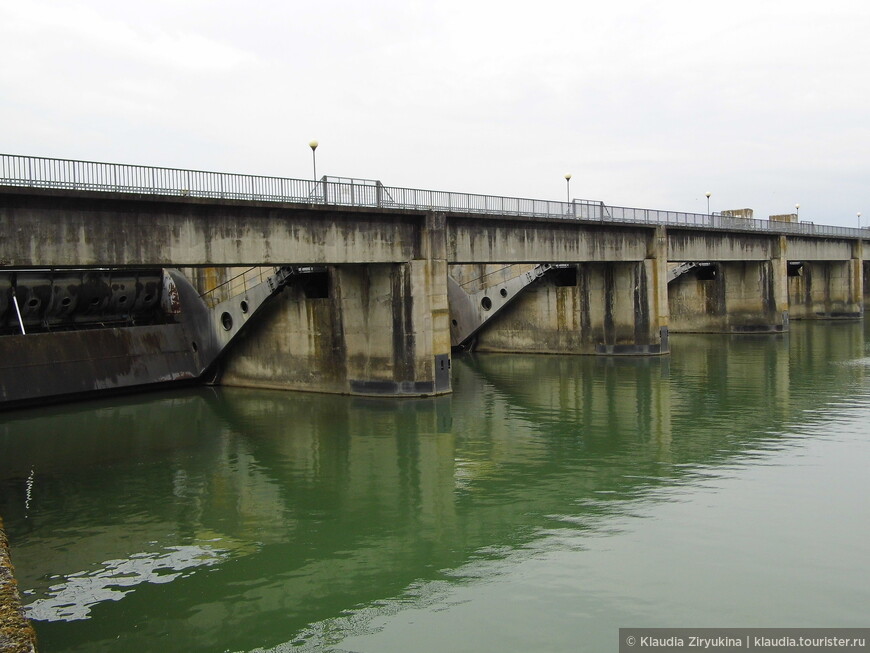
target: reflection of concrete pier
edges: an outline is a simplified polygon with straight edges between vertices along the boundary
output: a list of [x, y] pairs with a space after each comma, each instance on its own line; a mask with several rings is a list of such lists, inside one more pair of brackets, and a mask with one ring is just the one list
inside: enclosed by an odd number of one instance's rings
[[[219, 635], [228, 647], [242, 650], [258, 639], [249, 614], [283, 623], [293, 633], [327, 614], [401, 592], [414, 581], [438, 578], [438, 570], [458, 568], [484, 548], [517, 547], [564, 514], [579, 528], [593, 529], [621, 510], [620, 505], [678, 481], [694, 468], [739, 464], [743, 456], [780, 442], [776, 434], [801, 425], [818, 409], [840, 399], [850, 388], [816, 382], [833, 363], [863, 356], [864, 335], [856, 324], [801, 325], [785, 339], [724, 338], [711, 348], [709, 336], [679, 335], [679, 352], [670, 358], [623, 359], [488, 354], [456, 357], [453, 396], [402, 400], [298, 394], [234, 388], [193, 390], [100, 404], [97, 409], [57, 408], [54, 416], [23, 416], [0, 425], [0, 442], [8, 490], [0, 499], [0, 510], [21, 529], [15, 554], [22, 585], [34, 589], [41, 610], [57, 609], [65, 591], [83, 571], [111, 586], [113, 569], [138, 574], [132, 595], [159, 591], [149, 580], [157, 570], [183, 570], [172, 583], [173, 592], [196, 598], [197, 610], [225, 624]], [[101, 602], [100, 611], [143, 642], [165, 632], [194, 649], [214, 642], [213, 620], [182, 625], [169, 612], [133, 618], [120, 602]], [[100, 493], [113, 497], [113, 511], [96, 510], [84, 515], [62, 509], [70, 501], [99, 505]], [[76, 435], [64, 436], [49, 427], [58, 418]], [[102, 470], [99, 489], [87, 481], [96, 465]], [[84, 530], [74, 547], [65, 547], [65, 537]], [[198, 555], [180, 558], [187, 549]]]

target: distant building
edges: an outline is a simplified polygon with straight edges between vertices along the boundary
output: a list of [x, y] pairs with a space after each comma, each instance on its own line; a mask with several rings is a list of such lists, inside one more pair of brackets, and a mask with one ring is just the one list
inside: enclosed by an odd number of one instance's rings
[[733, 217], [738, 218], [753, 219], [753, 210], [749, 208], [744, 208], [742, 209], [726, 210], [721, 212], [721, 216]]

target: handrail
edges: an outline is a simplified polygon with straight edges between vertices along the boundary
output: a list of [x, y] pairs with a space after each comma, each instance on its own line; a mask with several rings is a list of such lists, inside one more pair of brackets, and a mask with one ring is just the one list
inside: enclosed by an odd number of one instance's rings
[[384, 186], [371, 180], [353, 180], [329, 181], [330, 176], [317, 180], [308, 180], [123, 164], [0, 154], [0, 185], [224, 199], [400, 209], [540, 218], [568, 219], [609, 223], [633, 223], [683, 226], [707, 229], [860, 238], [870, 237], [870, 230], [806, 223], [791, 223], [736, 217], [606, 205], [602, 202], [587, 200], [560, 201], [498, 196]]
[[[269, 276], [276, 274], [279, 266], [252, 266], [226, 280], [214, 287], [200, 294], [200, 298], [204, 300], [207, 306], [213, 307], [220, 302], [246, 292], [248, 288], [263, 282]], [[225, 296], [218, 297], [218, 292]]]

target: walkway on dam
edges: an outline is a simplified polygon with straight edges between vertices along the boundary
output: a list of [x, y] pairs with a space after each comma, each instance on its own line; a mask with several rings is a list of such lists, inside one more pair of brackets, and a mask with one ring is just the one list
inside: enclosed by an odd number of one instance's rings
[[536, 218], [559, 218], [589, 221], [668, 225], [740, 231], [860, 238], [868, 236], [868, 230], [797, 222], [792, 223], [730, 216], [614, 206], [598, 201], [575, 199], [569, 202], [384, 186], [376, 180], [324, 176], [318, 180], [309, 180], [121, 164], [0, 154], [0, 185], [9, 186], [219, 199], [258, 201], [437, 212], [482, 214]]

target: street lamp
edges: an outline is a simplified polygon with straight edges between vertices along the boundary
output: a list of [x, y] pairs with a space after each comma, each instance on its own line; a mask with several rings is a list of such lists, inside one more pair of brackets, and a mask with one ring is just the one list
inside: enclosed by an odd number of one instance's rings
[[710, 215], [710, 198], [712, 194], [712, 193], [708, 191], [705, 195], [706, 195], [707, 201], [707, 214]]
[[797, 203], [795, 205], [796, 212], [796, 216], [798, 219], [799, 221], [799, 211], [800, 205], [801, 204]]
[[313, 163], [313, 176], [315, 183], [317, 179], [316, 168], [316, 149], [319, 144], [317, 140], [313, 140], [308, 144], [312, 151]]
[[569, 173], [564, 175], [565, 179], [566, 179], [567, 191], [567, 202], [570, 203], [570, 181], [572, 177], [573, 176]]
[[858, 223], [858, 227], [860, 230], [861, 226], [861, 212], [859, 212], [857, 213]]

